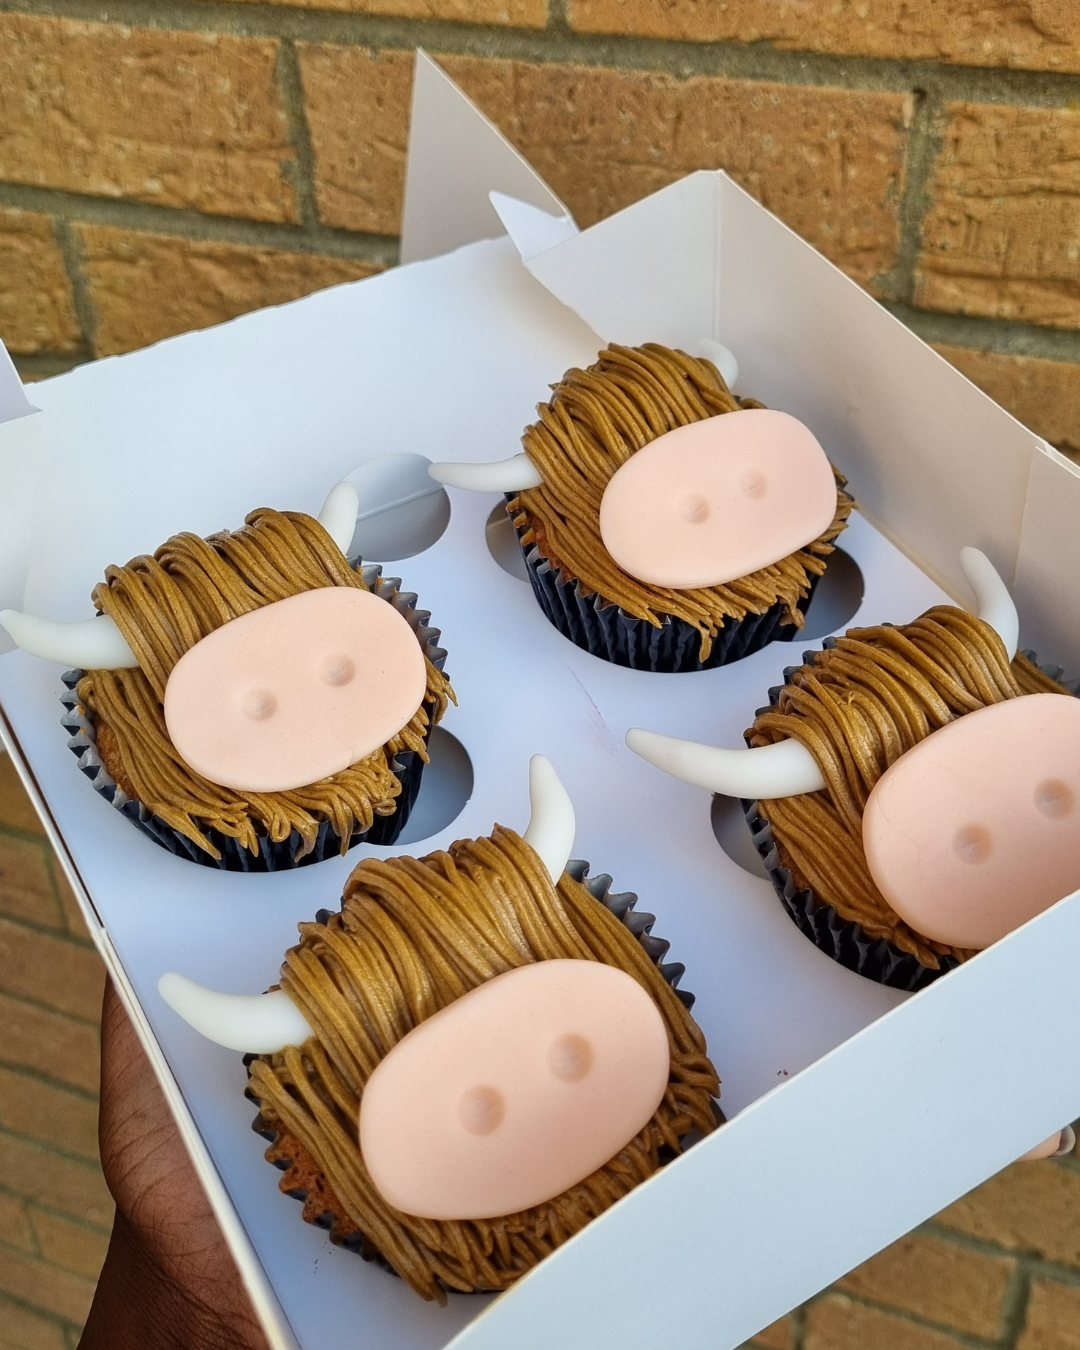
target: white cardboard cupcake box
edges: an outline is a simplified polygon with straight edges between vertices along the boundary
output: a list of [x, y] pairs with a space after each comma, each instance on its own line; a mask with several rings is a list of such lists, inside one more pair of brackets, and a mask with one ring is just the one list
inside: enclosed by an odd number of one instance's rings
[[[762, 878], [744, 871], [715, 842], [708, 794], [662, 776], [623, 747], [630, 724], [735, 746], [769, 689], [814, 641], [775, 644], [728, 669], [660, 676], [619, 669], [578, 650], [547, 624], [524, 582], [498, 567], [485, 543], [485, 520], [498, 499], [456, 493], [447, 530], [428, 550], [391, 565], [441, 627], [460, 704], [444, 722], [472, 759], [474, 791], [457, 819], [411, 852], [527, 820], [527, 757], [549, 755], [577, 805], [577, 855], [640, 895], [695, 994], [730, 1122], [589, 1226], [502, 1297], [451, 1296], [445, 1309], [423, 1303], [399, 1280], [330, 1243], [279, 1190], [252, 1125], [241, 1057], [202, 1041], [158, 999], [156, 981], [169, 968], [221, 989], [255, 993], [272, 983], [298, 921], [333, 906], [364, 848], [314, 867], [269, 875], [220, 874], [175, 858], [138, 833], [83, 782], [60, 725], [61, 669], [13, 650], [0, 658], [0, 727], [142, 1038], [273, 1346], [379, 1346], [381, 1350], [632, 1347], [733, 1347], [988, 1177], [1080, 1112], [1080, 1043], [1074, 1028], [1080, 897], [1072, 896], [917, 996], [904, 996], [846, 972], [801, 937]], [[7, 363], [0, 374], [0, 602], [66, 621], [90, 617], [89, 593], [106, 565], [153, 549], [172, 532], [235, 526], [255, 505], [314, 510], [335, 480], [378, 456], [489, 460], [510, 455], [548, 385], [609, 341], [687, 346], [715, 337], [738, 354], [741, 390], [807, 421], [848, 479], [861, 508], [842, 542], [865, 580], [855, 622], [906, 621], [947, 596], [969, 602], [956, 555], [965, 543], [983, 548], [1015, 591], [1024, 646], [1080, 675], [1080, 473], [1000, 409], [722, 173], [698, 173], [580, 233], [555, 197], [433, 64], [419, 59], [402, 248], [411, 265], [45, 381], [25, 394]]]

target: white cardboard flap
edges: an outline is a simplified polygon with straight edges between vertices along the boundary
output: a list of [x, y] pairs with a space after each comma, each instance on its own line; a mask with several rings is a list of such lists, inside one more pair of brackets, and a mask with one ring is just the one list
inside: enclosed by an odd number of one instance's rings
[[1032, 459], [1014, 592], [1021, 618], [1021, 643], [1036, 650], [1042, 660], [1061, 664], [1071, 676], [1080, 675], [1080, 483], [1080, 468], [1049, 446], [1041, 443]]
[[554, 216], [514, 197], [493, 191], [489, 195], [491, 204], [522, 258], [527, 263], [537, 256], [565, 242], [580, 232], [570, 215]]
[[739, 389], [804, 419], [845, 474], [862, 511], [951, 594], [966, 602], [968, 591], [958, 566], [959, 549], [968, 544], [984, 549], [1009, 585], [1014, 578], [1029, 470], [1037, 439], [815, 250], [728, 178], [721, 178], [720, 341], [733, 348], [740, 363]]
[[[44, 450], [44, 420], [38, 409], [29, 401], [19, 376], [4, 345], [0, 341], [0, 608], [21, 608], [24, 602], [31, 538], [35, 480]], [[12, 649], [14, 645], [5, 631], [0, 630], [0, 654]]]
[[[1071, 897], [910, 1000], [756, 1103], [589, 1225], [490, 1307], [452, 1343], [453, 1350], [542, 1350], [614, 1345], [639, 1350], [678, 1345], [686, 1350], [729, 1350], [985, 1179], [989, 1169], [998, 1170], [1080, 1111], [1080, 1041], [1074, 1034], [1032, 1036], [1033, 1025], [1052, 1028], [1073, 996], [1080, 937], [1080, 899]], [[617, 1339], [610, 1329], [614, 1308], [619, 1310]]]
[[440, 255], [466, 244], [505, 233], [488, 195], [496, 189], [556, 216], [570, 216], [565, 206], [510, 143], [425, 52], [416, 52], [400, 253], [402, 262], [412, 262]]
[[607, 341], [632, 345], [653, 342], [684, 347], [702, 337], [717, 337], [717, 174], [702, 170], [604, 220], [550, 250], [525, 261], [530, 272], [561, 301], [577, 313]]

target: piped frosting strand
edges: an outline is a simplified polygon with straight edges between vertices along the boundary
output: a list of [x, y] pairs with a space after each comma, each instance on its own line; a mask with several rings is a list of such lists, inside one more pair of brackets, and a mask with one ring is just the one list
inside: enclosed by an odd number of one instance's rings
[[937, 969], [944, 954], [966, 959], [972, 952], [928, 940], [908, 927], [888, 905], [870, 876], [862, 843], [863, 812], [871, 791], [884, 773], [905, 752], [960, 715], [1030, 692], [1067, 693], [1019, 654], [1010, 664], [999, 634], [983, 621], [952, 606], [939, 606], [906, 626], [853, 629], [794, 673], [779, 693], [777, 705], [758, 716], [750, 733], [751, 745], [763, 746], [795, 738], [811, 752], [827, 785], [824, 791], [759, 802], [762, 816], [771, 823], [783, 862], [800, 888], [809, 886], [824, 904], [832, 905], [846, 922], [858, 922], [869, 938], [885, 938], [929, 968]]
[[338, 546], [312, 516], [262, 510], [252, 513], [242, 529], [202, 539], [192, 533], [174, 536], [151, 557], [137, 558], [125, 567], [110, 567], [94, 594], [95, 601], [112, 619], [139, 660], [138, 670], [90, 670], [77, 687], [78, 698], [96, 722], [99, 751], [122, 789], [213, 856], [218, 855], [203, 830], [212, 827], [257, 854], [260, 828], [275, 842], [287, 839], [294, 829], [302, 836], [302, 853], [313, 848], [321, 820], [328, 820], [342, 840], [394, 810], [401, 785], [389, 766], [394, 754], [408, 749], [426, 757], [425, 736], [430, 722], [440, 720], [451, 691], [445, 676], [426, 661], [426, 694], [410, 720], [385, 746], [338, 774], [292, 791], [272, 793], [243, 793], [209, 783], [191, 770], [171, 742], [162, 712], [166, 685], [176, 663], [206, 635], [232, 619], [282, 599], [327, 586], [366, 587], [360, 572], [350, 567]]
[[678, 591], [641, 582], [621, 570], [603, 546], [600, 529], [600, 505], [609, 480], [636, 451], [666, 432], [710, 417], [763, 406], [752, 400], [735, 401], [714, 365], [653, 343], [640, 348], [612, 346], [601, 352], [596, 364], [587, 370], [570, 370], [555, 387], [550, 402], [539, 405], [539, 420], [525, 431], [523, 447], [544, 480], [538, 487], [521, 491], [510, 505], [525, 546], [536, 544], [542, 556], [627, 613], [660, 627], [666, 614], [690, 623], [701, 632], [701, 659], [707, 659], [714, 638], [727, 621], [765, 612], [782, 601], [793, 624], [802, 625], [798, 602], [807, 594], [812, 574], [820, 575], [853, 506], [852, 499], [838, 489], [835, 520], [818, 540], [771, 566], [722, 586]]
[[[342, 912], [323, 923], [302, 924], [300, 945], [288, 952], [280, 981], [316, 1034], [305, 1046], [254, 1061], [250, 1086], [262, 1105], [263, 1122], [279, 1136], [278, 1152], [295, 1160], [299, 1153], [324, 1176], [340, 1208], [415, 1289], [426, 1298], [443, 1299], [442, 1288], [501, 1290], [657, 1169], [661, 1146], [675, 1147], [691, 1127], [709, 1131], [714, 1123], [710, 1098], [719, 1090], [701, 1032], [634, 936], [565, 871], [554, 888], [544, 863], [522, 838], [498, 827], [490, 838], [464, 841], [426, 858], [364, 859], [346, 885]], [[649, 993], [664, 1019], [671, 1048], [670, 1078], [662, 1103], [645, 1129], [610, 1163], [553, 1200], [507, 1218], [495, 1220], [427, 1220], [407, 1217], [384, 1202], [367, 1171], [357, 1144], [358, 1110], [364, 1086], [379, 1063], [414, 1026], [496, 975], [540, 959], [596, 959], [628, 973]]]

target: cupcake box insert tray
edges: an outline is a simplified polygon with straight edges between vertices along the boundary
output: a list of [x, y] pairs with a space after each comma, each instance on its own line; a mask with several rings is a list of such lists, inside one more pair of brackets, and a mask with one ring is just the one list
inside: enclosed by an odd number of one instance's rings
[[[1080, 897], [1071, 897], [914, 998], [861, 979], [827, 959], [797, 932], [765, 880], [742, 869], [715, 841], [707, 794], [664, 776], [628, 752], [621, 738], [631, 724], [734, 747], [784, 670], [822, 639], [772, 645], [735, 665], [685, 676], [619, 669], [578, 650], [549, 626], [524, 582], [496, 564], [484, 528], [499, 498], [454, 493], [446, 532], [420, 554], [384, 565], [433, 613], [460, 703], [442, 724], [472, 761], [473, 794], [453, 823], [407, 849], [419, 853], [527, 819], [527, 758], [549, 756], [573, 797], [579, 823], [574, 855], [639, 895], [680, 962], [722, 1083], [728, 1124], [585, 1229], [503, 1297], [451, 1296], [446, 1309], [422, 1303], [401, 1281], [328, 1242], [277, 1189], [252, 1125], [241, 1057], [202, 1040], [159, 1001], [156, 979], [171, 968], [217, 988], [253, 993], [272, 982], [299, 920], [336, 905], [345, 877], [368, 848], [304, 869], [264, 875], [220, 874], [173, 857], [141, 836], [82, 781], [60, 727], [61, 670], [15, 651], [0, 657], [0, 732], [21, 770], [155, 1067], [273, 1345], [485, 1350], [550, 1346], [733, 1347], [1080, 1114], [1080, 1049], [1070, 1026], [1080, 934]], [[172, 532], [234, 526], [256, 505], [314, 511], [333, 482], [354, 469], [365, 509], [378, 512], [395, 477], [389, 455], [481, 461], [509, 456], [547, 385], [609, 341], [686, 346], [717, 337], [739, 357], [739, 390], [804, 419], [848, 478], [861, 510], [840, 542], [863, 576], [862, 604], [843, 624], [907, 620], [948, 597], [970, 603], [956, 560], [962, 544], [983, 548], [1015, 591], [1024, 646], [1080, 675], [1080, 476], [720, 173], [698, 173], [580, 234], [549, 190], [432, 64], [419, 59], [402, 255], [413, 265], [54, 378], [23, 393], [12, 370], [0, 369], [0, 601], [58, 619], [87, 618], [90, 590], [106, 565], [153, 549]]]

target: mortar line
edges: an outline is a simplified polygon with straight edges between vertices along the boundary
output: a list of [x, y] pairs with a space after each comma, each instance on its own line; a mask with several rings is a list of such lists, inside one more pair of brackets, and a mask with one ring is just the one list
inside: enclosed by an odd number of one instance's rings
[[315, 158], [306, 113], [300, 67], [294, 42], [288, 38], [280, 43], [275, 69], [275, 77], [281, 96], [286, 118], [288, 139], [297, 154], [290, 175], [295, 193], [302, 226], [308, 228], [319, 227], [315, 185]]
[[994, 319], [917, 309], [907, 302], [881, 301], [885, 308], [925, 341], [969, 348], [1004, 355], [1030, 356], [1075, 363], [1080, 361], [1080, 331], [1047, 327], [1008, 320]]
[[53, 353], [45, 351], [33, 353], [10, 353], [20, 377], [26, 383], [30, 376], [29, 383], [33, 383], [62, 374], [93, 359], [92, 353], [87, 348], [80, 348], [77, 352]]
[[[63, 1159], [85, 1169], [89, 1173], [100, 1173], [101, 1168], [100, 1159], [91, 1159], [51, 1144], [36, 1137], [0, 1125], [0, 1135], [14, 1139], [21, 1143], [32, 1147], [40, 1151]], [[27, 1200], [33, 1200], [36, 1198], [23, 1192], [14, 1191], [15, 1195]]]
[[1000, 1342], [975, 1335], [943, 1322], [938, 1322], [905, 1308], [879, 1301], [851, 1291], [830, 1286], [823, 1294], [834, 1292], [856, 1304], [882, 1312], [926, 1329], [948, 1334], [960, 1344], [975, 1350], [999, 1350]]
[[899, 244], [894, 265], [878, 282], [884, 293], [894, 300], [909, 303], [913, 302], [916, 266], [922, 243], [923, 221], [930, 202], [930, 183], [940, 150], [943, 131], [942, 107], [938, 96], [923, 89], [913, 90], [915, 105], [909, 131], [903, 190], [898, 210]]
[[53, 227], [71, 289], [72, 301], [84, 345], [88, 351], [94, 351], [97, 322], [96, 313], [84, 272], [81, 244], [66, 218], [54, 216]]
[[[100, 1025], [99, 1017], [87, 1018], [74, 1014], [66, 1012], [54, 1005], [23, 995], [14, 993], [7, 989], [0, 988], [0, 997], [27, 1007], [31, 1007], [51, 1014], [83, 1027], [90, 1027], [98, 1031]], [[0, 1065], [6, 1065], [11, 1062], [0, 1059]]]
[[6, 1187], [0, 1187], [7, 1194], [24, 1202], [29, 1209], [36, 1210], [55, 1218], [61, 1219], [71, 1225], [96, 1236], [108, 1236], [110, 1231], [107, 1226], [94, 1223], [78, 1215], [74, 1215], [63, 1209], [36, 1199], [28, 1199], [22, 1196], [17, 1196]]
[[1017, 1261], [1011, 1274], [1002, 1303], [999, 1325], [1000, 1336], [1003, 1343], [1012, 1349], [1016, 1344], [1025, 1326], [1030, 1295], [1030, 1277], [1026, 1262], [1022, 1258]]
[[0, 1293], [0, 1300], [6, 1300], [15, 1306], [42, 1318], [50, 1320], [59, 1325], [62, 1331], [74, 1330], [78, 1334], [82, 1333], [77, 1323], [52, 1309], [47, 1309], [32, 1303], [20, 1296], [3, 1289]]
[[53, 215], [70, 223], [93, 224], [179, 237], [192, 241], [221, 242], [335, 257], [387, 266], [397, 261], [398, 236], [282, 222], [254, 221], [236, 217], [205, 214], [185, 207], [173, 208], [143, 202], [82, 194], [63, 189], [0, 182], [0, 206]]
[[1043, 1258], [1032, 1248], [1003, 1246], [989, 1239], [983, 1239], [938, 1224], [935, 1217], [917, 1229], [960, 1248], [985, 1256], [1019, 1260], [1023, 1260], [1030, 1272], [1071, 1286], [1080, 1287], [1080, 1268]]
[[826, 85], [855, 90], [906, 92], [915, 86], [939, 93], [940, 98], [1067, 108], [1080, 97], [1080, 74], [945, 64], [933, 61], [844, 55], [780, 49], [768, 43], [705, 42], [580, 33], [554, 27], [539, 29], [485, 26], [441, 20], [420, 20], [226, 0], [164, 0], [149, 14], [141, 0], [0, 0], [0, 12], [63, 17], [131, 26], [396, 49], [423, 46], [434, 54], [462, 54], [655, 71], [683, 79], [696, 75], [716, 75], [739, 79], [776, 81], [793, 85]]
[[86, 1104], [96, 1105], [98, 1101], [97, 1091], [84, 1088], [52, 1077], [43, 1071], [32, 1066], [19, 1065], [11, 1061], [0, 1059], [0, 1072], [9, 1073], [55, 1091], [60, 1091]]

